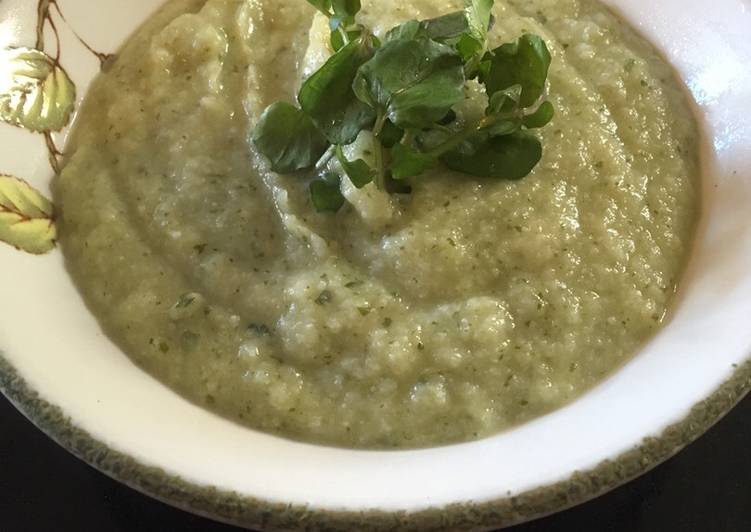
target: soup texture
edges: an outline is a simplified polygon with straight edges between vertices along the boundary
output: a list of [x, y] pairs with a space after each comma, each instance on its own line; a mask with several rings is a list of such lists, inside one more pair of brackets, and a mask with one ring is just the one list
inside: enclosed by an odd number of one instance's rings
[[[278, 100], [294, 101], [300, 83], [329, 56], [327, 21], [304, 0], [172, 0], [151, 18], [129, 41], [91, 87], [67, 151], [67, 162], [54, 190], [62, 207], [61, 240], [69, 269], [103, 328], [137, 364], [194, 402], [253, 428], [305, 441], [361, 448], [402, 448], [446, 444], [487, 436], [553, 410], [583, 393], [623, 363], [662, 326], [689, 252], [698, 208], [697, 130], [688, 101], [670, 68], [649, 45], [610, 12], [592, 0], [496, 0], [492, 47], [530, 32], [542, 36], [553, 54], [548, 95], [557, 110], [552, 123], [541, 131], [544, 157], [531, 175], [517, 182], [479, 179], [438, 168], [414, 181], [412, 195], [389, 195], [370, 185], [358, 190], [344, 179], [345, 206], [336, 214], [318, 214], [311, 205], [306, 176], [274, 174], [249, 140], [264, 107]], [[463, 8], [460, 0], [365, 0], [360, 20], [380, 34], [402, 21], [433, 17]], [[367, 158], [368, 135], [363, 133], [347, 152]]]

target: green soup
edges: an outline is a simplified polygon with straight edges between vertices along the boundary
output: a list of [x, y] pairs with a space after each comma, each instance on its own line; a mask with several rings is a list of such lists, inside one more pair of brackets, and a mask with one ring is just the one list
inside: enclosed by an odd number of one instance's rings
[[[544, 158], [530, 176], [517, 182], [478, 179], [438, 170], [414, 183], [411, 196], [388, 195], [369, 185], [359, 190], [344, 180], [345, 207], [335, 215], [314, 212], [304, 178], [274, 174], [248, 140], [262, 109], [278, 99], [292, 101], [301, 82], [329, 56], [327, 22], [302, 0], [172, 0], [129, 40], [112, 65], [94, 82], [76, 126], [65, 168], [55, 187], [62, 208], [61, 239], [70, 270], [105, 330], [137, 364], [188, 398], [250, 427], [302, 440], [354, 447], [414, 447], [451, 443], [490, 435], [555, 409], [580, 395], [624, 362], [661, 327], [689, 253], [698, 209], [697, 129], [686, 97], [670, 68], [649, 45], [607, 10], [592, 0], [497, 0], [493, 47], [529, 31], [544, 37], [553, 55], [549, 92], [558, 114], [542, 131]], [[462, 8], [460, 0], [364, 0], [362, 20], [380, 33], [407, 19], [432, 17]], [[347, 149], [367, 156], [367, 134]]]

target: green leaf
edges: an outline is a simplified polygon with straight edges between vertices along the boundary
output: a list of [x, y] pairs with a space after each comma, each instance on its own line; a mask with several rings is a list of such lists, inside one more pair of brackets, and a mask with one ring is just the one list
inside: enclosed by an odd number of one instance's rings
[[469, 79], [476, 79], [474, 78], [486, 79], [489, 73], [492, 66], [492, 61], [488, 58], [489, 54], [486, 53], [482, 60], [479, 63], [477, 70], [471, 73], [471, 76], [468, 76]]
[[317, 212], [336, 212], [340, 210], [346, 200], [341, 193], [339, 179], [337, 175], [335, 179], [317, 179], [311, 182], [309, 187], [310, 197], [313, 205]]
[[528, 107], [534, 104], [543, 93], [551, 60], [551, 56], [543, 39], [538, 36], [526, 33], [515, 42], [505, 44], [495, 49], [492, 54], [490, 70], [483, 80], [486, 86], [487, 92], [491, 96], [498, 91], [506, 89], [517, 84], [522, 85], [522, 93], [520, 103], [522, 107]]
[[45, 198], [28, 184], [20, 179], [6, 175], [0, 175], [0, 240], [27, 252], [35, 254], [43, 254], [54, 248], [56, 239], [56, 227], [54, 221], [54, 211], [51, 202]]
[[460, 11], [452, 13], [435, 18], [422, 21], [420, 26], [425, 36], [431, 39], [442, 42], [452, 41], [458, 39], [464, 33], [469, 30], [469, 24], [464, 12]]
[[392, 148], [396, 143], [400, 142], [404, 135], [404, 130], [393, 124], [390, 120], [386, 120], [383, 127], [376, 137], [384, 148]]
[[415, 138], [415, 142], [419, 149], [424, 152], [432, 151], [437, 147], [444, 144], [456, 135], [460, 134], [462, 132], [453, 128], [445, 128], [437, 128], [420, 131]]
[[37, 132], [58, 131], [68, 124], [75, 103], [75, 87], [65, 71], [56, 61], [41, 51], [29, 48], [10, 48], [0, 52], [0, 119], [12, 125], [22, 127]]
[[414, 39], [418, 37], [423, 37], [435, 40], [441, 42], [451, 42], [457, 40], [464, 32], [468, 31], [469, 27], [464, 11], [459, 11], [438, 17], [421, 21], [413, 20], [407, 21], [393, 28], [387, 32], [384, 38], [385, 43], [401, 39]]
[[520, 102], [522, 91], [522, 86], [517, 84], [505, 89], [497, 91], [490, 97], [488, 109], [486, 110], [486, 114], [490, 115], [502, 113], [509, 113], [518, 109]]
[[500, 179], [516, 180], [527, 176], [538, 163], [542, 155], [542, 147], [540, 142], [534, 135], [524, 132], [517, 132], [511, 135], [492, 137], [486, 135], [478, 134], [451, 151], [441, 157], [442, 162], [450, 169], [479, 177], [490, 177]]
[[482, 49], [482, 44], [469, 34], [463, 34], [458, 41], [456, 45], [457, 50], [465, 62], [467, 62], [480, 53]]
[[374, 121], [375, 113], [370, 107], [358, 99], [352, 89], [353, 81], [360, 67], [373, 56], [373, 49], [368, 39], [361, 37], [345, 46], [329, 58], [324, 65], [304, 82], [298, 96], [299, 104], [332, 144], [349, 144], [354, 141], [359, 132]]
[[328, 16], [330, 15], [330, 11], [332, 6], [332, 0], [307, 0], [307, 2], [315, 7], [319, 11]]
[[465, 0], [465, 8], [462, 14], [465, 20], [466, 30], [458, 39], [456, 43], [457, 50], [466, 64], [465, 68], [468, 79], [474, 79], [482, 72], [481, 60], [488, 48], [488, 32], [493, 20], [491, 12], [495, 0]]
[[391, 151], [392, 158], [391, 163], [392, 178], [400, 180], [419, 175], [438, 164], [438, 160], [433, 156], [420, 152], [409, 146], [402, 144], [396, 144]]
[[465, 0], [465, 9], [464, 11], [469, 28], [468, 34], [480, 45], [479, 47], [483, 54], [487, 46], [487, 38], [488, 32], [491, 22], [491, 12], [494, 4], [494, 0]]
[[[527, 34], [488, 53], [488, 35], [493, 23], [494, 0], [464, 0], [464, 10], [421, 21], [409, 20], [387, 31], [382, 44], [369, 29], [356, 22], [362, 0], [307, 0], [328, 17], [333, 54], [324, 65], [304, 82], [297, 98], [302, 110], [283, 108], [286, 122], [302, 121], [299, 114], [310, 121], [303, 129], [318, 133], [317, 142], [302, 143], [300, 134], [287, 125], [259, 127], [253, 141], [268, 152], [272, 163], [296, 167], [303, 158], [308, 165], [315, 165], [313, 156], [304, 157], [306, 146], [316, 145], [316, 161], [328, 146], [326, 162], [335, 155], [341, 167], [336, 173], [326, 172], [310, 183], [310, 199], [318, 212], [337, 212], [345, 203], [340, 181], [346, 176], [358, 189], [371, 182], [389, 193], [411, 193], [408, 178], [420, 175], [441, 162], [453, 170], [480, 177], [516, 180], [530, 173], [543, 156], [541, 142], [526, 129], [542, 127], [552, 119], [553, 108], [549, 101], [537, 106], [545, 90], [551, 56], [542, 38]], [[484, 117], [466, 123], [452, 108], [466, 98], [466, 80], [478, 78], [485, 86], [488, 102]], [[349, 161], [342, 146], [355, 142], [361, 130], [372, 131], [375, 150], [372, 162], [361, 158]]]
[[341, 146], [337, 146], [336, 151], [336, 155], [338, 160], [345, 172], [347, 176], [356, 188], [362, 188], [373, 180], [374, 175], [374, 171], [363, 159], [359, 159], [352, 161], [347, 160], [344, 154]]
[[328, 144], [325, 138], [317, 129], [310, 118], [299, 109], [286, 102], [275, 102], [266, 109], [261, 116], [253, 131], [252, 140], [257, 149], [270, 161], [272, 170], [281, 173], [288, 173], [311, 167], [315, 164], [327, 148]]
[[495, 123], [488, 127], [481, 130], [491, 136], [502, 136], [511, 134], [521, 129], [522, 121], [518, 119], [511, 119], [507, 120], [503, 120]]
[[389, 30], [384, 36], [383, 44], [386, 44], [395, 41], [405, 39], [413, 39], [419, 36], [422, 31], [421, 23], [416, 20], [409, 20]]
[[362, 101], [385, 111], [387, 117], [397, 126], [403, 129], [427, 127], [444, 117], [453, 106], [464, 98], [464, 77], [463, 64], [457, 52], [451, 47], [423, 37], [412, 39], [399, 39], [390, 41], [377, 51], [372, 59], [363, 65], [358, 72], [354, 85], [355, 92]]
[[361, 4], [360, 0], [332, 0], [331, 3], [335, 15], [343, 20], [354, 21], [356, 15], [361, 9]]
[[544, 101], [534, 113], [524, 118], [524, 125], [528, 128], [542, 128], [550, 122], [554, 116], [555, 112], [553, 104], [549, 101]]

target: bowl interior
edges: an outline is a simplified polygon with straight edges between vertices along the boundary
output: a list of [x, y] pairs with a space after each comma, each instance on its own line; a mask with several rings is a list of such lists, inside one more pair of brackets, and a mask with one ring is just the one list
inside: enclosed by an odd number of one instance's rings
[[[696, 247], [672, 321], [633, 359], [614, 375], [571, 405], [510, 431], [476, 442], [415, 451], [385, 452], [341, 450], [288, 441], [240, 427], [187, 402], [133, 365], [101, 332], [68, 277], [59, 251], [41, 258], [19, 253], [7, 246], [0, 247], [6, 282], [0, 286], [0, 296], [6, 303], [0, 322], [0, 346], [3, 356], [40, 396], [63, 410], [73, 423], [114, 449], [200, 485], [209, 485], [262, 499], [332, 509], [412, 510], [465, 501], [481, 502], [512, 495], [568, 478], [573, 472], [587, 470], [636, 446], [647, 436], [657, 436], [730, 377], [751, 355], [751, 223], [751, 122], [744, 119], [751, 100], [751, 45], [751, 8], [742, 0], [714, 0], [711, 11], [700, 2], [633, 0], [612, 0], [607, 2], [654, 43], [675, 66], [693, 96], [703, 129], [703, 213]], [[65, 2], [66, 18], [101, 50], [114, 50], [160, 2], [125, 3], [114, 0], [91, 3], [83, 0]], [[26, 132], [2, 126], [0, 145], [14, 147], [1, 155], [4, 171], [27, 177], [42, 189], [51, 177], [41, 139]], [[36, 5], [23, 0], [8, 0], [0, 8], [0, 46], [31, 44]], [[65, 51], [66, 68], [78, 82], [80, 98], [99, 65], [89, 53]], [[64, 26], [59, 32], [64, 49], [74, 48], [75, 38]]]

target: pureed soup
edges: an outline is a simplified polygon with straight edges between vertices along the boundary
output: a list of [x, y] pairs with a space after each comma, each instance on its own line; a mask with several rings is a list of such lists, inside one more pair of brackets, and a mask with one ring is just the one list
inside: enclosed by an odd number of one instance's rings
[[[588, 0], [496, 0], [491, 48], [530, 32], [542, 36], [550, 50], [549, 98], [557, 110], [552, 123], [537, 133], [545, 146], [542, 160], [527, 178], [517, 181], [470, 177], [439, 167], [413, 180], [410, 195], [389, 194], [370, 184], [358, 189], [345, 178], [341, 186], [346, 202], [336, 214], [318, 212], [312, 207], [306, 177], [275, 174], [250, 140], [263, 109], [277, 100], [294, 101], [301, 82], [329, 56], [327, 20], [303, 0], [172, 0], [129, 40], [113, 64], [92, 84], [55, 191], [62, 206], [62, 244], [71, 273], [106, 331], [136, 363], [193, 401], [251, 427], [296, 439], [351, 447], [398, 448], [437, 445], [483, 437], [541, 415], [577, 397], [618, 367], [661, 327], [689, 253], [698, 209], [697, 129], [686, 97], [670, 68], [648, 44], [598, 3]], [[408, 19], [426, 19], [463, 8], [460, 0], [365, 0], [358, 19], [379, 34]], [[369, 155], [367, 135], [361, 135], [348, 152]]]

